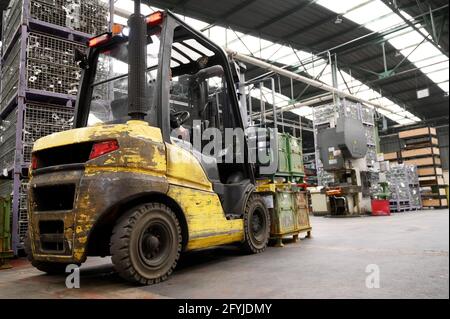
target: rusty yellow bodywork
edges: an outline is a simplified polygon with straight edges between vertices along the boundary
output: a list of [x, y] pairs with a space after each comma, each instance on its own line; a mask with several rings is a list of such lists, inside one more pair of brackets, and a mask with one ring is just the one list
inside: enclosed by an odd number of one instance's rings
[[[61, 132], [39, 139], [34, 145], [33, 152], [39, 152], [47, 149], [80, 143], [116, 139], [120, 146], [119, 150], [109, 153], [87, 162], [81, 170], [51, 172], [34, 176], [30, 173], [29, 227], [34, 259], [63, 262], [83, 262], [86, 257], [86, 251], [91, 231], [107, 211], [118, 202], [122, 202], [139, 194], [154, 193], [164, 194], [177, 203], [185, 217], [188, 233], [188, 239], [185, 249], [191, 250], [242, 241], [244, 237], [243, 232], [243, 219], [227, 220], [224, 213], [219, 199], [198, 160], [189, 152], [175, 145], [163, 141], [160, 129], [149, 126], [145, 121], [130, 121], [125, 124], [111, 125], [100, 125]], [[38, 212], [33, 197], [33, 188], [48, 185], [56, 185], [71, 182], [77, 185], [73, 211], [69, 212]], [[70, 250], [63, 254], [49, 254], [39, 249], [39, 220], [61, 219], [64, 215], [64, 236]]]

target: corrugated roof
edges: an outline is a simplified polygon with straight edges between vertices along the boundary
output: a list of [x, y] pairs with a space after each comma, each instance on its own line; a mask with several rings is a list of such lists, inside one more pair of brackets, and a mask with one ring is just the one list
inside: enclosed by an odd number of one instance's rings
[[[449, 112], [448, 103], [448, 95], [425, 74], [407, 59], [395, 70], [398, 75], [383, 80], [363, 69], [378, 73], [384, 72], [381, 43], [386, 35], [381, 32], [377, 33], [353, 21], [350, 13], [342, 16], [342, 23], [336, 25], [337, 14], [313, 0], [285, 0], [281, 1], [265, 0], [227, 1], [197, 0], [150, 0], [148, 4], [161, 8], [167, 8], [177, 13], [189, 16], [212, 24], [229, 27], [236, 31], [257, 36], [267, 40], [291, 45], [296, 49], [316, 53], [324, 51], [361, 37], [365, 38], [335, 49], [343, 70], [350, 69], [353, 77], [377, 90], [382, 90], [382, 94], [423, 119], [448, 119]], [[385, 48], [388, 68], [392, 68], [401, 62], [405, 57], [400, 50], [387, 42]], [[425, 8], [419, 9], [417, 0], [397, 0], [397, 4], [412, 17], [423, 14]], [[435, 19], [446, 19], [447, 23], [443, 25], [443, 31], [440, 44], [448, 53], [448, 8], [435, 13]], [[417, 100], [416, 90], [428, 87], [431, 93], [429, 98]], [[434, 0], [429, 2], [433, 10], [447, 4], [448, 1]], [[314, 94], [315, 90], [309, 90], [306, 95]], [[302, 85], [296, 85], [301, 91]], [[374, 27], [375, 20], [370, 26]], [[362, 1], [355, 0], [355, 4]]]

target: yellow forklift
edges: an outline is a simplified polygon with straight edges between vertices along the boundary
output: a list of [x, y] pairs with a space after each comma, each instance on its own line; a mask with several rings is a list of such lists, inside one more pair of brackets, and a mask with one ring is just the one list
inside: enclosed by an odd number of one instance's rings
[[[140, 14], [140, 1], [136, 0], [134, 11], [125, 27], [114, 26], [113, 30], [89, 40], [87, 54], [77, 51], [75, 55], [82, 72], [73, 129], [41, 138], [34, 145], [30, 170], [29, 209], [29, 232], [25, 245], [28, 256], [34, 267], [48, 273], [63, 273], [68, 264], [81, 264], [90, 256], [110, 256], [117, 271], [124, 279], [141, 284], [153, 284], [164, 280], [172, 273], [182, 252], [239, 242], [248, 253], [259, 253], [265, 250], [270, 238], [271, 212], [274, 208], [271, 181], [259, 182], [262, 169], [269, 175], [277, 170], [270, 164], [251, 163], [248, 158], [247, 138], [238, 146], [234, 139], [224, 149], [210, 156], [201, 153], [202, 145], [195, 145], [195, 135], [212, 128], [224, 132], [229, 129], [244, 128], [235, 86], [236, 71], [221, 48], [169, 12], [156, 12], [146, 17]], [[290, 227], [289, 233], [294, 233], [298, 227]], [[299, 224], [291, 218], [285, 222]]]

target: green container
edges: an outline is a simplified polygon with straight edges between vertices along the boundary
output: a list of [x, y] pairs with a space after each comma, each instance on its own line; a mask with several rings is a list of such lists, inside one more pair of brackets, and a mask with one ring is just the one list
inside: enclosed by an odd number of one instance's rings
[[278, 173], [282, 175], [287, 175], [290, 173], [289, 160], [289, 156], [290, 158], [288, 143], [289, 139], [289, 135], [280, 133], [278, 135], [278, 167]]
[[277, 236], [290, 234], [296, 232], [297, 228], [297, 217], [294, 200], [293, 193], [289, 191], [278, 191], [274, 194], [275, 200], [275, 204], [274, 209], [271, 210], [272, 214], [271, 235], [275, 237]]
[[0, 197], [0, 266], [1, 268], [4, 262], [4, 259], [12, 257], [13, 253], [11, 247], [11, 232], [10, 219], [12, 198], [9, 196], [5, 198]]
[[300, 138], [297, 138], [290, 136], [288, 140], [289, 152], [290, 153], [289, 160], [290, 173], [294, 176], [303, 176], [304, 174], [303, 156], [302, 147], [302, 142]]

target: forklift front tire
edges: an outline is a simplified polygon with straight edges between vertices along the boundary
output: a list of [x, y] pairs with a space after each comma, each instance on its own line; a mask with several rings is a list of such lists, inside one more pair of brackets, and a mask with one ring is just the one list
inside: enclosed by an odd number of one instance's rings
[[246, 252], [253, 254], [261, 253], [266, 249], [270, 236], [270, 227], [271, 223], [270, 218], [269, 211], [262, 197], [256, 194], [252, 194], [247, 201], [247, 202], [244, 214], [244, 240], [243, 247]]
[[136, 207], [124, 214], [117, 222], [111, 238], [111, 257], [115, 268], [121, 277], [129, 281], [140, 284], [145, 285], [155, 284], [165, 280], [170, 276], [177, 264], [181, 252], [182, 244], [182, 237], [180, 224], [175, 214], [170, 208], [163, 204], [157, 203], [148, 203], [143, 205]]

